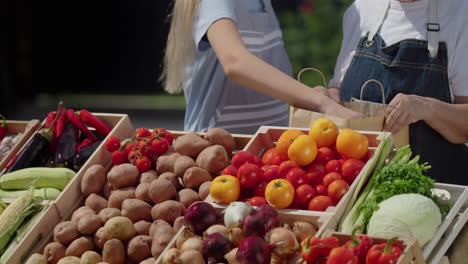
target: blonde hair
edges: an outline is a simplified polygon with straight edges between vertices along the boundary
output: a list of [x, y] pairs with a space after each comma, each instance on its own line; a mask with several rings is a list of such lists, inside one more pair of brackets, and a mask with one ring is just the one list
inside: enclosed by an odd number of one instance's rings
[[166, 47], [166, 51], [164, 57], [164, 64], [162, 74], [160, 78], [164, 83], [165, 90], [171, 94], [181, 92], [183, 87], [184, 75], [184, 67], [193, 57], [195, 51], [195, 47], [192, 35], [192, 30], [196, 12], [198, 6], [199, 0], [175, 0], [173, 10], [171, 15], [171, 24]]

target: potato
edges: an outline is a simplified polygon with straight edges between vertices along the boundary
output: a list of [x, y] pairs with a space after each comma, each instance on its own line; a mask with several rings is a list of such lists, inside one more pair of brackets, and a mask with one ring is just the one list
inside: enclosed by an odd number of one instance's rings
[[76, 223], [80, 220], [79, 219], [85, 215], [90, 214], [96, 214], [96, 212], [92, 209], [91, 208], [86, 206], [83, 206], [79, 208], [72, 214], [71, 221], [72, 221]]
[[184, 175], [183, 180], [184, 186], [187, 188], [191, 188], [195, 189], [197, 188], [203, 183], [207, 181], [211, 181], [213, 179], [212, 178], [209, 172], [201, 168], [197, 167], [192, 167], [187, 170]]
[[102, 261], [102, 257], [97, 253], [93, 251], [86, 251], [81, 257], [81, 259], [80, 264], [96, 264]]
[[105, 223], [111, 218], [117, 216], [121, 216], [121, 212], [119, 209], [115, 208], [106, 208], [102, 210], [101, 210], [98, 215], [102, 222]]
[[65, 257], [66, 250], [65, 246], [58, 242], [54, 242], [47, 244], [47, 245], [44, 249], [43, 253], [46, 259], [46, 263], [56, 264], [61, 258]]
[[98, 215], [93, 214], [89, 214], [84, 216], [78, 221], [77, 227], [79, 232], [84, 235], [91, 235], [95, 233], [99, 228], [103, 226], [103, 222]]
[[151, 253], [154, 258], [158, 258], [161, 253], [162, 253], [174, 236], [175, 235], [165, 233], [158, 236], [154, 236], [152, 240], [151, 251]]
[[199, 186], [198, 195], [199, 193], [200, 200], [204, 201], [206, 198], [210, 193], [210, 188], [212, 181], [207, 181], [203, 183]]
[[173, 227], [176, 233], [177, 232], [184, 226], [184, 216], [179, 216], [179, 218], [178, 216], [174, 222]]
[[66, 251], [65, 256], [72, 256], [81, 257], [82, 254], [87, 251], [91, 251], [93, 250], [95, 245], [94, 244], [93, 240], [89, 237], [80, 237], [72, 242], [68, 247]]
[[156, 260], [156, 259], [152, 257], [150, 258], [149, 258], [139, 263], [140, 264], [154, 264]]
[[151, 226], [151, 222], [146, 221], [142, 220], [138, 221], [139, 222], [134, 223], [134, 227], [137, 235], [144, 235], [148, 236], [149, 234], [149, 230]]
[[174, 172], [174, 166], [175, 162], [181, 155], [178, 153], [172, 153], [170, 154], [166, 153], [158, 158], [156, 162], [156, 168], [158, 172], [159, 173], [170, 172]]
[[[157, 220], [153, 222], [150, 227], [149, 234], [152, 237], [157, 234], [166, 232], [175, 233], [169, 223], [163, 220]], [[172, 231], [170, 230], [172, 229]]]
[[140, 175], [139, 179], [139, 183], [150, 183], [154, 180], [158, 178], [158, 173], [156, 171], [152, 170], [148, 170]]
[[106, 242], [110, 239], [108, 234], [106, 232], [103, 226], [96, 231], [96, 232], [93, 239], [95, 244], [98, 248], [103, 249], [105, 242]]
[[103, 189], [104, 185], [106, 182], [106, 169], [101, 165], [96, 164], [91, 166], [85, 171], [85, 172], [82, 178], [81, 183], [81, 190], [83, 194], [83, 195], [88, 196], [92, 193], [98, 194], [99, 192], [100, 194]]
[[227, 131], [221, 128], [210, 128], [204, 136], [204, 139], [210, 142], [211, 145], [220, 145], [224, 147], [229, 156], [231, 155], [233, 150], [235, 149], [236, 145], [235, 141], [232, 135]]
[[190, 132], [185, 135], [178, 137], [175, 141], [174, 146], [177, 153], [194, 158], [198, 156], [201, 151], [210, 146], [210, 142], [202, 138], [197, 134], [194, 132]]
[[186, 170], [192, 167], [196, 167], [197, 166], [195, 162], [191, 157], [187, 156], [181, 156], [175, 161], [174, 168], [174, 173], [179, 177], [183, 177], [184, 174]]
[[104, 191], [102, 191], [105, 198], [108, 199], [109, 199], [111, 193], [113, 189], [110, 185], [109, 181], [108, 183], [107, 181], [104, 185], [103, 190]]
[[46, 264], [48, 263], [46, 257], [44, 255], [38, 254], [37, 253], [32, 255], [31, 255], [27, 261], [26, 264]]
[[79, 258], [75, 256], [68, 256], [66, 257], [61, 259], [57, 264], [80, 264], [80, 258]]
[[211, 173], [215, 174], [224, 169], [228, 164], [229, 160], [228, 155], [225, 149], [220, 145], [213, 145], [203, 150], [199, 155], [196, 160], [197, 165], [201, 168], [206, 170]]
[[197, 201], [200, 201], [200, 198], [197, 192], [191, 189], [187, 188], [182, 190], [178, 192], [179, 201], [187, 208], [193, 203]]
[[141, 220], [145, 220], [152, 221], [151, 212], [152, 206], [147, 203], [138, 199], [126, 199], [122, 204], [122, 216], [126, 217], [133, 221], [134, 223]]
[[127, 250], [127, 255], [130, 260], [134, 262], [140, 262], [146, 259], [151, 256], [151, 250], [152, 238], [149, 236], [136, 236], [129, 242]]
[[149, 195], [151, 199], [154, 203], [159, 203], [170, 199], [176, 196], [177, 191], [173, 184], [169, 181], [165, 179], [155, 179], [151, 184], [149, 191]]
[[113, 167], [112, 168], [107, 175], [108, 182], [110, 183], [111, 187], [115, 188], [119, 188], [135, 186], [137, 183], [139, 172], [136, 166], [132, 164], [128, 163], [124, 163]]
[[127, 199], [131, 199], [135, 198], [135, 188], [133, 187], [127, 187], [125, 188], [124, 188], [112, 191], [108, 201], [108, 207], [113, 208], [117, 208], [120, 210], [122, 206], [123, 201]]
[[149, 189], [151, 185], [150, 183], [140, 183], [137, 187], [135, 192], [135, 196], [136, 198], [149, 203], [152, 203], [152, 201], [149, 196]]
[[154, 220], [156, 220], [160, 219], [165, 221], [169, 223], [169, 224], [173, 224], [176, 218], [184, 214], [186, 209], [184, 205], [181, 203], [176, 201], [170, 200], [157, 204], [152, 208], [151, 213], [152, 216]]
[[132, 222], [130, 219], [122, 216], [118, 216], [110, 219], [105, 223], [104, 227], [104, 231], [107, 236], [111, 239], [115, 238], [119, 239], [123, 241], [128, 240], [135, 236], [136, 232]]
[[182, 187], [179, 181], [179, 177], [174, 173], [170, 172], [165, 172], [160, 175], [158, 179], [165, 179], [171, 182], [177, 190], [181, 188]]
[[101, 196], [98, 195], [94, 193], [93, 193], [89, 195], [85, 201], [85, 206], [90, 207], [96, 213], [98, 213], [103, 209], [108, 207], [108, 201]]
[[76, 222], [70, 221], [66, 221], [58, 224], [54, 229], [54, 241], [59, 242], [65, 245], [69, 244], [73, 241], [81, 236], [81, 235], [78, 230]]
[[104, 244], [103, 253], [102, 252], [103, 257], [103, 261], [108, 263], [111, 264], [125, 264], [126, 257], [124, 245], [123, 244], [120, 240], [116, 239], [111, 239]]

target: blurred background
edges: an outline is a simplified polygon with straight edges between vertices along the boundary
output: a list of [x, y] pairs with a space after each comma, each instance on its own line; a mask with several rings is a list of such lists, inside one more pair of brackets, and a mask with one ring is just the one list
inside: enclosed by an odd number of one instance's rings
[[[183, 95], [167, 95], [158, 81], [169, 26], [167, 17], [172, 7], [172, 0], [96, 1], [62, 1], [2, 0], [0, 4], [0, 92], [1, 99], [0, 112], [12, 120], [44, 119], [49, 111], [54, 111], [58, 102], [63, 101], [67, 107], [77, 110], [83, 108], [96, 112], [128, 113], [135, 127], [157, 127], [182, 130], [185, 105]], [[332, 77], [333, 69], [341, 43], [342, 14], [353, 0], [272, 0], [282, 28], [285, 45], [296, 74], [304, 67], [313, 67], [322, 70], [328, 80]], [[317, 73], [307, 73], [303, 81], [310, 86], [323, 85]]]

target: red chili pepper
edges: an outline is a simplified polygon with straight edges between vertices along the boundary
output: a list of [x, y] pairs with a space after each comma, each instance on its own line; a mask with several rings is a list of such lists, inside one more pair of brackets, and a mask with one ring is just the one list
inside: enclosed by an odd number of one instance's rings
[[45, 124], [43, 128], [50, 128], [50, 127], [52, 124], [56, 116], [56, 113], [54, 112], [49, 112], [46, 119]]
[[321, 239], [314, 237], [310, 236], [301, 242], [301, 255], [304, 261], [305, 261], [309, 264], [316, 264], [318, 260], [321, 264], [325, 259], [329, 254], [332, 249], [341, 246], [340, 241], [335, 237], [329, 237]]
[[55, 128], [55, 133], [53, 133], [55, 137], [56, 138], [60, 138], [66, 125], [66, 120], [67, 122], [66, 115], [66, 108], [62, 106], [59, 106], [59, 108], [57, 111], [57, 112], [59, 115], [55, 125], [53, 128], [54, 130]]
[[77, 117], [75, 113], [72, 109], [68, 109], [66, 113], [66, 116], [71, 123], [77, 128], [89, 139], [93, 142], [96, 142], [97, 140], [96, 136], [91, 132], [81, 120]]
[[366, 260], [366, 264], [395, 264], [398, 260], [402, 253], [402, 249], [400, 247], [391, 245], [397, 238], [395, 237], [387, 241], [387, 243], [383, 243], [376, 245], [372, 246], [367, 254]]
[[77, 147], [76, 150], [78, 153], [81, 149], [91, 145], [93, 142], [88, 138], [84, 139]]
[[357, 256], [354, 253], [353, 249], [346, 246], [341, 246], [343, 247], [339, 247], [332, 249], [330, 253], [327, 261], [326, 264], [358, 264], [360, 263]]
[[351, 236], [351, 240], [345, 243], [345, 246], [351, 248], [356, 256], [357, 256], [360, 262], [361, 263], [365, 263], [367, 253], [371, 247], [372, 247], [373, 243], [372, 239], [367, 236], [363, 235], [361, 235], [355, 236], [355, 234], [358, 230], [362, 230], [362, 227], [357, 226], [353, 231]]
[[106, 136], [109, 134], [112, 129], [111, 127], [110, 127], [101, 120], [92, 114], [88, 111], [84, 109], [79, 112], [79, 116], [82, 121], [89, 126], [93, 127], [94, 128], [100, 133]]
[[8, 126], [6, 122], [6, 118], [2, 115], [0, 115], [0, 117], [2, 120], [2, 124], [0, 126], [0, 143], [6, 135], [7, 131], [7, 128]]

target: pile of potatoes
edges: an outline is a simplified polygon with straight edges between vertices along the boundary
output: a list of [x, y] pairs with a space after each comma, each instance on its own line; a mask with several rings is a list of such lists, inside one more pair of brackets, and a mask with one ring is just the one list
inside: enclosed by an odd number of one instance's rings
[[173, 150], [159, 157], [156, 162], [156, 170], [151, 170], [140, 174], [136, 166], [126, 163], [115, 166], [108, 171], [101, 165], [93, 165], [87, 169], [82, 179], [81, 190], [85, 198], [85, 204], [74, 212], [69, 221], [62, 222], [55, 227], [53, 236], [54, 242], [49, 243], [45, 248], [42, 255], [34, 254], [27, 263], [76, 264], [121, 264], [128, 263], [153, 264], [183, 224], [183, 216], [186, 209], [193, 203], [204, 199], [208, 196], [211, 181], [229, 163], [229, 157], [235, 148], [235, 141], [228, 131], [216, 128], [208, 131], [203, 138], [194, 133], [189, 133], [176, 139], [174, 143]]

